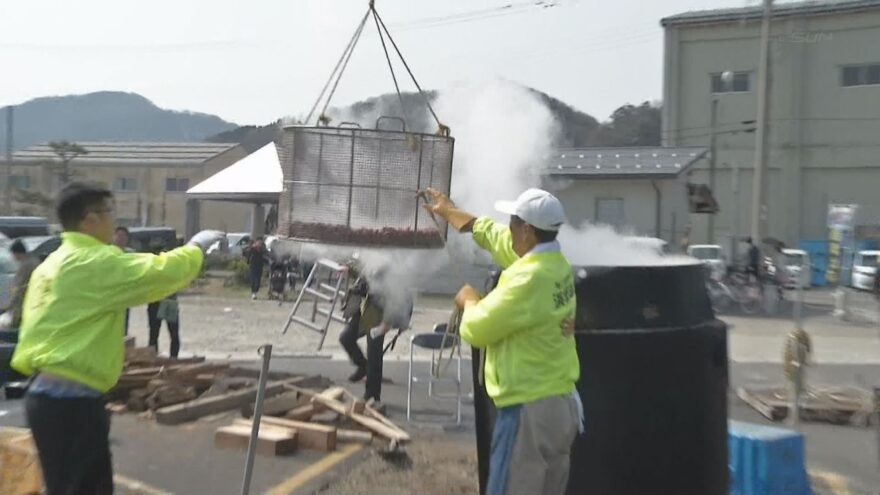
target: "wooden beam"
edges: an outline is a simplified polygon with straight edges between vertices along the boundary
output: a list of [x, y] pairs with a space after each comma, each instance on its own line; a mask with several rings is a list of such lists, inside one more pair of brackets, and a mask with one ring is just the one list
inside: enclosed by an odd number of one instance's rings
[[368, 444], [372, 442], [373, 436], [371, 432], [366, 431], [337, 428], [337, 440], [341, 442], [355, 442]]
[[[261, 423], [261, 428], [266, 425], [272, 427], [276, 427], [292, 429], [298, 431], [298, 444], [300, 448], [327, 451], [332, 451], [336, 449], [337, 439], [337, 431], [335, 427], [318, 424], [272, 417], [267, 416], [262, 418]], [[253, 423], [249, 420], [237, 419], [234, 424], [243, 425], [249, 425]]]
[[780, 416], [777, 412], [777, 408], [767, 404], [757, 396], [753, 394], [743, 387], [739, 387], [737, 390], [737, 396], [766, 418], [775, 421], [781, 419]]
[[329, 409], [340, 414], [348, 417], [357, 423], [378, 434], [390, 440], [400, 443], [409, 442], [411, 439], [408, 433], [395, 426], [390, 426], [375, 418], [353, 412], [342, 402], [318, 394], [312, 397], [312, 401], [320, 403]]
[[[291, 429], [267, 428], [260, 428], [258, 435], [256, 447], [256, 453], [260, 455], [275, 456], [288, 454], [296, 451], [298, 431]], [[221, 427], [215, 431], [214, 442], [216, 448], [224, 448], [247, 449], [251, 434], [251, 428], [245, 425], [234, 424], [229, 426]]]
[[[156, 421], [161, 424], [172, 425], [196, 419], [205, 416], [241, 407], [244, 404], [255, 401], [258, 387], [254, 386], [242, 390], [205, 398], [201, 398], [184, 403], [161, 408], [155, 411]], [[281, 393], [285, 390], [285, 382], [271, 382], [266, 385], [265, 396], [272, 397]]]
[[[264, 401], [263, 406], [263, 414], [271, 416], [281, 415], [297, 407], [302, 405], [303, 400], [297, 392], [286, 392]], [[241, 413], [243, 417], [248, 418], [252, 417], [254, 412], [254, 403], [246, 403], [241, 408]]]

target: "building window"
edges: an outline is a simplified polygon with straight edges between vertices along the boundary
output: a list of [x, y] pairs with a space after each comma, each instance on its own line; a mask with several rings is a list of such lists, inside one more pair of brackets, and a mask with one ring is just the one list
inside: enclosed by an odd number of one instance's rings
[[26, 190], [30, 189], [30, 176], [24, 175], [9, 175], [9, 185], [10, 187], [22, 190]]
[[186, 192], [189, 188], [189, 178], [166, 178], [166, 192]]
[[751, 72], [734, 72], [732, 81], [730, 81], [725, 83], [722, 79], [722, 73], [711, 74], [711, 90], [713, 94], [728, 93], [740, 93], [749, 92], [751, 89]]
[[847, 66], [841, 68], [841, 86], [848, 87], [870, 85], [876, 85], [880, 84], [880, 63], [876, 64], [870, 64]]
[[596, 223], [610, 225], [618, 228], [625, 225], [624, 206], [624, 200], [621, 198], [598, 198], [596, 205]]
[[137, 179], [133, 178], [122, 177], [118, 177], [115, 181], [114, 186], [114, 191], [127, 192], [137, 191]]

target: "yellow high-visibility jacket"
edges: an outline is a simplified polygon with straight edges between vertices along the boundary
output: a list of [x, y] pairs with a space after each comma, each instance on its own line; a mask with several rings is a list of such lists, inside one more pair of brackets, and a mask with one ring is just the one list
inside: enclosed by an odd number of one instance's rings
[[186, 246], [159, 255], [128, 253], [85, 234], [65, 231], [62, 235], [62, 245], [33, 271], [23, 305], [22, 326], [12, 362], [13, 368], [26, 375], [44, 372], [82, 384], [104, 393], [115, 385], [122, 370], [124, 357], [123, 334], [125, 309], [160, 300], [187, 286], [200, 272], [204, 255], [198, 247]]
[[489, 251], [497, 264], [504, 268], [496, 288], [478, 303], [467, 308], [463, 314], [460, 329], [461, 338], [476, 348], [484, 348], [486, 353], [484, 376], [487, 393], [498, 407], [527, 403], [551, 396], [568, 394], [572, 392], [579, 377], [579, 364], [574, 337], [564, 335], [561, 324], [565, 318], [574, 317], [576, 304], [572, 267], [559, 251], [531, 252], [520, 259], [514, 252], [509, 228], [484, 217], [476, 220], [473, 227], [473, 238], [479, 246]]

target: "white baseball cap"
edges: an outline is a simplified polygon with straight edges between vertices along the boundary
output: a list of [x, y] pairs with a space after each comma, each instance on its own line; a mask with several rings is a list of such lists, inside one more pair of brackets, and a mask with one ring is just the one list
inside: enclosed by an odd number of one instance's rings
[[558, 231], [566, 221], [564, 209], [560, 201], [550, 193], [541, 189], [531, 188], [525, 191], [514, 201], [497, 201], [494, 206], [497, 211], [510, 215], [515, 215], [530, 225], [539, 229], [549, 231]]

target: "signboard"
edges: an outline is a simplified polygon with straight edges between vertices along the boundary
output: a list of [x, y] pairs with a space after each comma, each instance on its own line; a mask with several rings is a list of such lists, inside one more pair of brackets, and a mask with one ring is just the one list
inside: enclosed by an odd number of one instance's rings
[[842, 275], [847, 272], [851, 260], [849, 254], [854, 250], [854, 237], [853, 224], [858, 206], [850, 204], [829, 204], [827, 225], [829, 230], [828, 239], [828, 261], [826, 273], [826, 280], [833, 285], [847, 281], [842, 279]]

